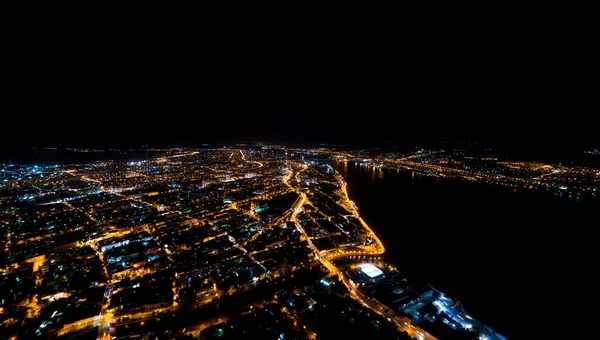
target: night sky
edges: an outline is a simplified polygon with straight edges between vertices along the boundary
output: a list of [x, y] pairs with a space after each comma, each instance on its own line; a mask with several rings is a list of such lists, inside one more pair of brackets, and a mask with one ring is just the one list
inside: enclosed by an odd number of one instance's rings
[[560, 145], [594, 146], [596, 137], [594, 125], [572, 96], [568, 98], [550, 98], [557, 93], [507, 91], [502, 93], [491, 93], [479, 90], [444, 90], [440, 88], [404, 91], [395, 94], [387, 93], [379, 95], [351, 93], [343, 95], [271, 96], [207, 96], [174, 94], [166, 92], [136, 93], [79, 94], [37, 93], [4, 102], [2, 112], [6, 129], [1, 138], [3, 146], [34, 145], [46, 146], [54, 144], [104, 146], [129, 144], [174, 145], [198, 145], [204, 143], [252, 142], [257, 141], [299, 143], [360, 144], [396, 143], [403, 144], [437, 142], [444, 140], [473, 140], [533, 146]]
[[323, 29], [311, 40], [302, 24], [282, 37], [244, 36], [244, 29], [224, 39], [212, 34], [224, 27], [173, 27], [174, 33], [165, 29], [176, 23], [193, 24], [202, 19], [187, 21], [179, 17], [182, 9], [175, 9], [173, 15], [144, 16], [137, 12], [135, 16], [147, 19], [145, 23], [132, 23], [133, 13], [114, 10], [112, 6], [82, 5], [61, 31], [52, 16], [42, 10], [41, 17], [54, 20], [52, 24], [32, 23], [33, 33], [15, 28], [6, 44], [7, 70], [0, 108], [2, 123], [0, 142], [4, 147], [57, 144], [106, 146], [127, 144], [178, 145], [263, 141], [301, 143], [360, 144], [390, 142], [402, 144], [429, 143], [444, 140], [478, 140], [522, 146], [551, 148], [568, 146], [600, 148], [595, 120], [598, 110], [594, 90], [596, 53], [583, 20], [537, 22], [527, 13], [508, 17], [494, 9], [495, 15], [466, 15], [470, 20], [445, 13], [438, 17], [416, 18], [414, 22], [402, 19], [396, 28], [391, 20], [352, 17], [352, 25], [341, 25], [339, 29]]

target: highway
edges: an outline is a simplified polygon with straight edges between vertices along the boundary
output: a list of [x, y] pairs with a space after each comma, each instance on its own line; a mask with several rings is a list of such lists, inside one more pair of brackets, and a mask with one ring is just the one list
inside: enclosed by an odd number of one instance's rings
[[368, 251], [369, 255], [380, 255], [385, 253], [385, 248], [383, 244], [380, 240], [372, 230], [367, 224], [360, 216], [358, 212], [354, 203], [350, 199], [347, 190], [347, 183], [340, 174], [336, 170], [336, 177], [341, 183], [342, 187], [341, 189], [345, 198], [346, 205], [343, 205], [346, 209], [352, 213], [354, 217], [358, 219], [363, 227], [367, 230], [369, 235], [376, 243], [377, 248], [373, 251]]
[[111, 331], [111, 324], [113, 320], [113, 316], [112, 312], [105, 311], [103, 315], [101, 312], [101, 318], [100, 322], [98, 326], [98, 339], [101, 340], [109, 340], [112, 338]]
[[[420, 340], [438, 340], [423, 330], [412, 325], [409, 319], [396, 314], [393, 310], [376, 300], [368, 297], [361, 293], [349, 279], [334, 265], [329, 260], [320, 255], [320, 252], [314, 245], [304, 229], [298, 221], [297, 216], [302, 209], [303, 205], [308, 202], [306, 194], [295, 188], [291, 188], [300, 194], [299, 199], [295, 202], [291, 209], [292, 213], [288, 220], [293, 222], [299, 232], [302, 234], [302, 238], [306, 240], [320, 262], [330, 273], [339, 277], [341, 281], [347, 288], [352, 298], [359, 302], [363, 306], [372, 310], [394, 324], [398, 330], [406, 332], [413, 337]], [[376, 246], [373, 250], [362, 252], [353, 252], [352, 255], [380, 255], [384, 253], [385, 249], [383, 245], [373, 232], [358, 214], [357, 210], [352, 205], [347, 193], [345, 180], [341, 179], [343, 184], [342, 189], [344, 193], [347, 203], [352, 208], [348, 210], [354, 215], [368, 231], [370, 235], [376, 242]], [[288, 181], [284, 182], [291, 187]], [[336, 176], [342, 176], [336, 172]]]

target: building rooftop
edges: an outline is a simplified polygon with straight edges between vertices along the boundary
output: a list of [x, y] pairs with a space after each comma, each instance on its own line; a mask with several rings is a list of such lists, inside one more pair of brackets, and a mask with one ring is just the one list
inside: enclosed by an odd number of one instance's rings
[[361, 271], [362, 272], [367, 275], [371, 278], [374, 278], [384, 274], [380, 269], [375, 266], [371, 264], [363, 264], [359, 266], [359, 267]]

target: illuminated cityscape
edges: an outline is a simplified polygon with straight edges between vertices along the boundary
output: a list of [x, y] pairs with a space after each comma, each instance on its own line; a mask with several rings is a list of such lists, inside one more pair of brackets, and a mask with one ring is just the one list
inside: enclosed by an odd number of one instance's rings
[[[596, 117], [597, 36], [591, 11], [542, 4], [529, 11], [506, 4], [431, 6], [416, 12], [337, 5], [331, 16], [320, 9], [293, 19], [298, 10], [268, 10], [268, 21], [242, 12], [253, 24], [241, 25], [236, 11], [210, 11], [186, 2], [28, 2], [5, 10], [3, 87], [0, 97], [0, 340], [192, 340], [353, 340], [420, 340], [593, 339], [598, 331], [596, 313], [587, 312], [600, 301], [595, 292], [598, 240], [596, 228], [600, 210], [600, 135]], [[221, 90], [220, 82], [237, 85], [234, 94]], [[260, 81], [275, 83], [277, 91], [261, 90]]]
[[[586, 312], [600, 303], [595, 292], [598, 240], [596, 228], [600, 210], [600, 149], [594, 83], [598, 67], [593, 11], [543, 4], [529, 10], [504, 4], [431, 6], [416, 12], [337, 5], [331, 16], [320, 9], [293, 19], [298, 10], [268, 10], [268, 21], [242, 12], [253, 24], [240, 25], [236, 11], [211, 11], [185, 2], [28, 2], [5, 10], [3, 91], [0, 100], [0, 340], [27, 339], [118, 340], [249, 339], [393, 339], [488, 340], [497, 339], [595, 339], [597, 314]], [[237, 86], [234, 93], [225, 92], [216, 84], [241, 84], [244, 79], [253, 86]], [[284, 91], [261, 91], [260, 80]]]
[[[22, 165], [11, 163], [0, 165], [0, 221], [2, 229], [0, 330], [8, 338], [111, 339], [146, 338], [203, 339], [261, 337], [300, 339], [327, 339], [339, 336], [411, 339], [506, 339], [463, 310], [459, 304], [432, 287], [417, 291], [399, 268], [383, 257], [387, 249], [361, 217], [354, 202], [349, 198], [345, 179], [329, 163], [358, 161], [363, 155], [326, 149], [299, 149], [273, 145], [259, 144], [249, 146], [161, 149], [146, 149], [146, 157], [69, 164]], [[463, 170], [449, 159], [420, 151], [415, 155], [398, 158], [383, 156], [361, 161], [369, 166], [403, 168], [423, 174], [459, 177], [470, 180], [487, 180], [507, 186], [513, 183], [563, 185], [594, 193], [598, 178], [584, 170], [524, 163], [496, 163], [500, 168], [486, 175], [479, 170]], [[529, 182], [519, 177], [505, 179], [506, 170], [537, 177]], [[69, 149], [75, 153], [104, 152], [92, 149]], [[579, 186], [572, 183], [575, 177], [588, 179]]]
[[497, 157], [478, 157], [472, 156], [460, 149], [446, 150], [419, 149], [412, 152], [398, 153], [367, 153], [361, 152], [347, 153], [335, 152], [335, 158], [342, 161], [354, 161], [370, 167], [412, 171], [416, 175], [446, 178], [453, 178], [465, 181], [513, 188], [514, 190], [521, 189], [544, 191], [549, 191], [561, 196], [566, 195], [572, 196], [578, 199], [582, 197], [596, 197], [600, 192], [600, 170], [594, 167], [579, 165], [551, 164], [535, 162], [503, 160]]

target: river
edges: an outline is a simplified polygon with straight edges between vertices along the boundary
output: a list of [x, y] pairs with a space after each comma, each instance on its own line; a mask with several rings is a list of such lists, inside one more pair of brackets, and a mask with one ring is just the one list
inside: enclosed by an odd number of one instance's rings
[[597, 202], [586, 202], [546, 193], [487, 186], [453, 179], [442, 179], [417, 175], [410, 172], [387, 169], [377, 169], [353, 162], [331, 162], [332, 166], [343, 175], [347, 182], [349, 196], [356, 204], [362, 217], [378, 235], [386, 247], [388, 259], [408, 275], [410, 281], [420, 284], [429, 284], [460, 301], [466, 311], [508, 338], [513, 338], [517, 325], [530, 324], [532, 315], [554, 306], [554, 302], [574, 293], [592, 276], [589, 268], [595, 264], [593, 248], [596, 241], [590, 219], [597, 215]]

